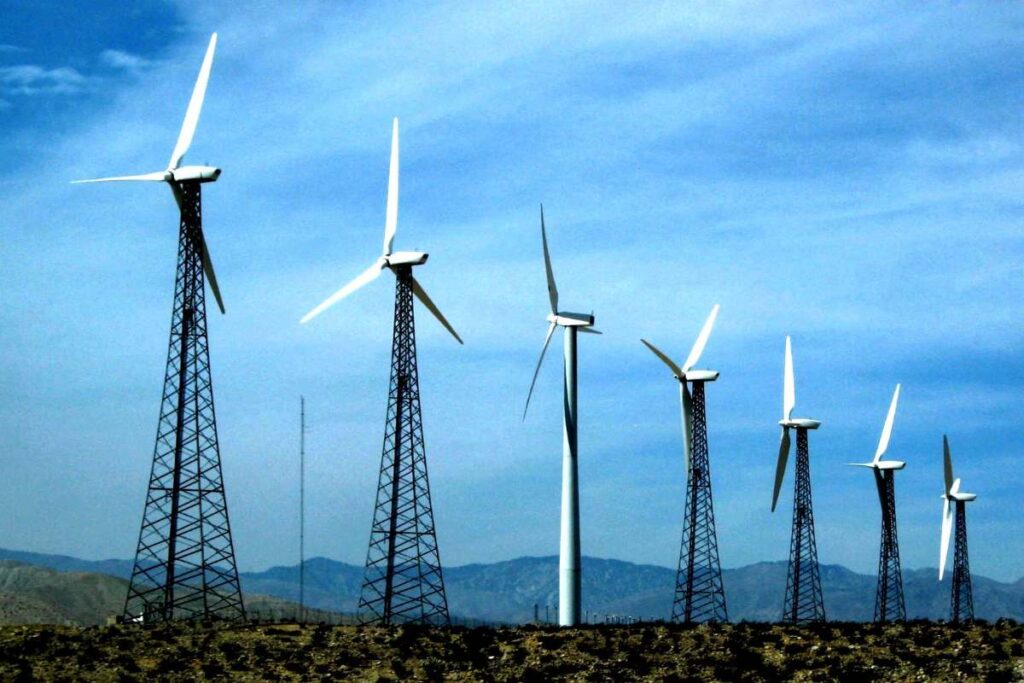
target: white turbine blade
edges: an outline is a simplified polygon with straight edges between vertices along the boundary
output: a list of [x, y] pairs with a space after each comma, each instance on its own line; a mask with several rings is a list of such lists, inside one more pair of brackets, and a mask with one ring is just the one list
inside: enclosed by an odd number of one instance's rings
[[541, 205], [541, 214], [542, 240], [550, 305], [552, 314], [557, 314], [558, 310], [558, 293], [552, 269], [546, 237], [546, 233], [543, 209], [543, 205]]
[[158, 172], [136, 175], [109, 177], [71, 181], [71, 184], [78, 184], [121, 181], [165, 181], [167, 177], [165, 170]]
[[959, 493], [961, 480], [958, 478], [954, 480], [954, 481], [949, 491], [950, 495], [955, 495]]
[[454, 338], [462, 345], [463, 341], [441, 312], [433, 302], [415, 278], [413, 278], [413, 293], [419, 299]]
[[788, 427], [783, 427], [777, 464], [771, 511], [775, 511], [786, 469], [790, 448], [790, 436]]
[[943, 435], [944, 459], [944, 476], [946, 493], [949, 493], [953, 484], [953, 470], [949, 445], [947, 436]]
[[645, 339], [641, 339], [642, 343], [648, 347], [658, 358], [670, 368], [673, 373], [673, 375], [681, 379], [685, 379], [683, 370], [665, 354], [652, 344]]
[[183, 158], [191, 144], [198, 122], [209, 78], [218, 35], [213, 32], [183, 121], [178, 139], [169, 162], [168, 169], [175, 169], [179, 167]]
[[312, 319], [334, 304], [377, 278], [387, 262], [382, 258], [376, 261], [371, 266], [358, 276], [305, 315], [299, 322], [303, 324]]
[[684, 372], [690, 370], [698, 361], [703, 351], [711, 332], [720, 307], [717, 303], [713, 308], [702, 329], [683, 367]]
[[383, 246], [383, 255], [391, 255], [393, 243], [397, 230], [399, 187], [399, 125], [398, 120], [396, 116], [393, 120], [393, 128], [386, 211], [386, 219]]
[[785, 355], [784, 386], [784, 408], [783, 415], [786, 420], [791, 419], [795, 404], [795, 382], [790, 337], [786, 336]]
[[941, 529], [940, 554], [939, 571], [939, 580], [942, 580], [947, 559], [953, 519], [952, 516], [952, 511], [949, 498], [943, 496], [942, 526]]
[[212, 263], [202, 230], [200, 229], [198, 233], [201, 260], [207, 281], [213, 293], [219, 309], [222, 314], [226, 313]]
[[524, 409], [523, 418], [524, 422], [528, 408], [539, 372], [541, 366], [546, 352], [556, 327], [556, 323], [552, 322], [549, 327], [546, 336], [531, 383]]
[[688, 483], [691, 466], [692, 456], [692, 442], [693, 422], [692, 399], [688, 389], [688, 385], [685, 379], [681, 379], [680, 384], [684, 445], [684, 481]]
[[887, 416], [873, 462], [878, 462], [887, 449], [891, 435], [893, 425], [900, 391], [900, 384], [897, 385], [893, 395]]
[[582, 333], [600, 335], [604, 334], [602, 332], [594, 328], [590, 327], [578, 327], [578, 331]]

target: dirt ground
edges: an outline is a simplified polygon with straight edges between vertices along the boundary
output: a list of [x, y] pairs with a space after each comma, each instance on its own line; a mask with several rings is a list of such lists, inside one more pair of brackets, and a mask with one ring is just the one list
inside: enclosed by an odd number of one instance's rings
[[1024, 681], [1024, 626], [1003, 622], [956, 627], [944, 623], [921, 622], [884, 626], [832, 623], [806, 627], [754, 624], [684, 626], [657, 624], [560, 629], [553, 627], [486, 628], [374, 627], [281, 624], [177, 624], [166, 626], [124, 625], [88, 628], [37, 626], [0, 627], [0, 678], [4, 681], [56, 680], [121, 681], [261, 680], [442, 681], [685, 681], [690, 680], [757, 681], [787, 680], [808, 681], [944, 681], [949, 680]]

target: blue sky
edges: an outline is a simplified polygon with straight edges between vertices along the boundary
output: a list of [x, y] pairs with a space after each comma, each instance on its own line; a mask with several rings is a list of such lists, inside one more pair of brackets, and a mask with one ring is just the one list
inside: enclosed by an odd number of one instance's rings
[[579, 367], [582, 537], [584, 554], [675, 566], [680, 538], [683, 475], [676, 386], [661, 364], [639, 344], [642, 335], [682, 359], [713, 303], [722, 310], [701, 364], [723, 372], [708, 392], [710, 447], [721, 560], [726, 567], [787, 557], [792, 478], [774, 515], [769, 510], [780, 417], [784, 336], [793, 335], [799, 413], [825, 422], [810, 444], [820, 560], [872, 573], [877, 565], [879, 512], [871, 476], [844, 464], [872, 456], [895, 382], [904, 389], [889, 454], [909, 463], [896, 483], [904, 567], [934, 566], [938, 558], [942, 433], [949, 433], [958, 476], [980, 499], [969, 508], [972, 570], [1007, 581], [1024, 576], [1022, 288], [1024, 9], [1011, 3], [860, 4], [833, 8], [814, 3], [656, 5], [623, 7], [622, 3], [396, 4], [134, 3], [7, 3], [0, 11], [0, 408], [0, 546], [91, 557], [130, 557], [134, 552], [156, 425], [175, 268], [177, 210], [167, 189], [146, 185], [70, 186], [71, 179], [159, 170], [170, 154], [210, 32], [221, 34], [206, 103], [188, 162], [217, 164], [225, 172], [204, 194], [204, 222], [229, 314], [210, 316], [210, 339], [221, 447], [238, 558], [244, 570], [297, 561], [298, 396], [307, 396], [308, 552], [361, 564], [365, 556], [386, 407], [394, 287], [384, 277], [304, 327], [297, 318], [373, 261], [382, 236], [391, 117], [402, 119], [402, 190], [397, 247], [431, 252], [419, 278], [465, 340], [462, 348], [419, 308], [418, 346], [426, 439], [442, 561], [457, 564], [557, 553], [561, 446], [559, 356], [547, 359], [525, 425], [519, 420], [548, 313], [537, 214], [543, 200], [563, 307], [594, 312], [604, 336], [581, 339]]

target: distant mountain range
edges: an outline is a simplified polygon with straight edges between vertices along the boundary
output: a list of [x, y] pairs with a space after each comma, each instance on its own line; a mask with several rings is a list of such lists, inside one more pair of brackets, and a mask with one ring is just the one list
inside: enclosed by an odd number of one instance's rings
[[[8, 622], [5, 609], [20, 600], [33, 607], [20, 613], [77, 614], [103, 608], [114, 614], [120, 610], [133, 562], [126, 560], [89, 561], [71, 557], [0, 549], [0, 608], [0, 620]], [[551, 620], [558, 602], [558, 557], [523, 557], [503, 562], [450, 567], [443, 570], [451, 615], [489, 622], [520, 623], [532, 620], [536, 604], [542, 620], [548, 605]], [[583, 609], [596, 621], [610, 615], [668, 619], [671, 609], [676, 571], [665, 567], [583, 557]], [[763, 562], [722, 572], [730, 620], [775, 621], [781, 614], [787, 571], [786, 562]], [[364, 568], [324, 558], [306, 560], [306, 604], [311, 607], [334, 612], [352, 613], [356, 610]], [[876, 577], [855, 573], [838, 565], [821, 565], [826, 614], [830, 620], [869, 621], [873, 616]], [[944, 619], [948, 617], [950, 581], [938, 582], [934, 569], [905, 571], [903, 576], [908, 618]], [[991, 620], [1003, 617], [1024, 621], [1024, 579], [1008, 584], [975, 575], [973, 581], [976, 617]], [[293, 565], [240, 574], [245, 595], [273, 596], [277, 601], [248, 597], [251, 609], [280, 607], [281, 601], [298, 601], [299, 566]], [[56, 571], [25, 581], [29, 571], [17, 566], [32, 565]], [[58, 572], [72, 572], [73, 581], [60, 583]], [[84, 623], [81, 618], [61, 617]]]

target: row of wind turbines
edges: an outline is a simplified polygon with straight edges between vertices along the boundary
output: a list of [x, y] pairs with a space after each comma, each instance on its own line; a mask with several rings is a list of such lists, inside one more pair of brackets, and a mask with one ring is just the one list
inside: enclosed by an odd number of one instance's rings
[[[196, 130], [211, 71], [218, 35], [212, 34], [170, 161], [163, 171], [74, 182], [144, 181], [168, 183], [181, 213], [180, 237], [170, 344], [153, 465], [131, 583], [125, 606], [125, 618], [150, 620], [207, 617], [244, 618], [216, 434], [205, 315], [205, 287], [208, 283], [222, 314], [225, 310], [201, 223], [201, 185], [219, 180], [219, 167], [182, 165]], [[413, 303], [416, 298], [461, 345], [461, 338], [412, 273], [427, 262], [428, 253], [393, 250], [398, 224], [399, 170], [399, 124], [394, 119], [382, 251], [369, 267], [304, 315], [304, 325], [389, 270], [397, 277], [391, 384], [380, 477], [360, 608], [367, 621], [386, 624], [410, 621], [450, 623], [433, 521], [419, 403]], [[718, 559], [711, 492], [704, 385], [719, 378], [718, 371], [695, 369], [710, 336], [719, 308], [714, 306], [685, 362], [681, 366], [647, 340], [641, 340], [671, 371], [679, 386], [687, 486], [686, 511], [673, 618], [682, 622], [727, 618]], [[546, 352], [557, 327], [564, 331], [562, 500], [559, 580], [561, 625], [573, 626], [581, 620], [577, 392], [577, 333], [596, 334], [593, 315], [561, 311], [541, 206], [541, 235], [549, 301], [548, 327], [524, 407], [524, 421]], [[776, 508], [791, 446], [790, 429], [797, 432], [797, 471], [793, 538], [785, 615], [791, 621], [823, 619], [811, 509], [807, 435], [820, 421], [792, 417], [795, 399], [791, 344], [787, 337], [782, 430], [772, 504]], [[897, 385], [874, 460], [859, 465], [873, 470], [883, 512], [877, 619], [903, 617], [895, 518], [894, 473], [906, 463], [880, 460], [888, 446], [899, 394]], [[966, 566], [965, 504], [976, 496], [959, 491], [960, 479], [954, 479], [947, 442], [940, 579], [946, 562], [954, 505], [957, 513], [956, 557]], [[970, 598], [970, 572], [964, 578]]]

